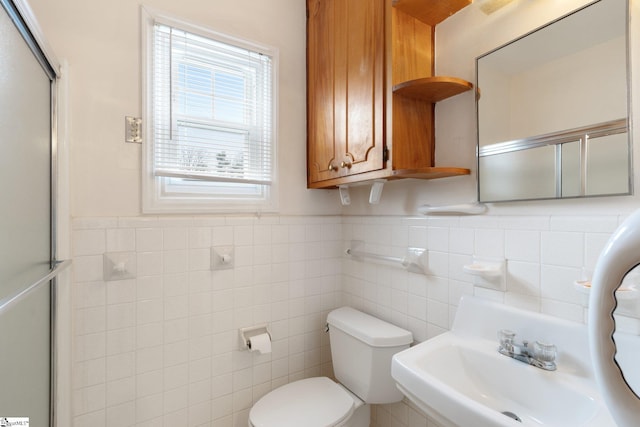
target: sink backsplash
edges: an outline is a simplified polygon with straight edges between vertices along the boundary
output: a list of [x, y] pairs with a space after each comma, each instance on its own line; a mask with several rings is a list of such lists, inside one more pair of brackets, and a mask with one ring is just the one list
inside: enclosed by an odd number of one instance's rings
[[[343, 291], [346, 304], [366, 310], [412, 331], [419, 342], [450, 329], [460, 296], [468, 294], [500, 302], [504, 304], [582, 323], [586, 322], [588, 295], [574, 283], [584, 279], [584, 275], [593, 270], [600, 253], [610, 236], [626, 215], [551, 216], [461, 216], [415, 217], [343, 217], [343, 242], [346, 248], [351, 240], [363, 241], [367, 251], [399, 257], [403, 257], [408, 247], [427, 248], [428, 275], [417, 275], [393, 266], [347, 259], [343, 263]], [[506, 292], [473, 286], [473, 276], [464, 272], [463, 267], [471, 263], [474, 256], [506, 260]], [[623, 322], [626, 331], [640, 331], [638, 298], [620, 302], [624, 312]]]

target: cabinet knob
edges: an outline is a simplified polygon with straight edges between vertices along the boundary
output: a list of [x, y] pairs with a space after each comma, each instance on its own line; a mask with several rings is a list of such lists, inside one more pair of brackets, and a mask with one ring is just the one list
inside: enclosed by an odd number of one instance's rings
[[328, 170], [331, 171], [338, 171], [338, 166], [334, 165], [333, 162], [330, 162], [328, 166]]
[[340, 167], [350, 169], [352, 165], [351, 161], [347, 160], [346, 161], [342, 161]]

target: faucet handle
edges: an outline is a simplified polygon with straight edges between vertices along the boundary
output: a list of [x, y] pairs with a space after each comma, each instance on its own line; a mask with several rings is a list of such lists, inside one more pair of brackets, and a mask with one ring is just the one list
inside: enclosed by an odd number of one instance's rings
[[539, 341], [535, 341], [533, 348], [534, 352], [534, 357], [538, 360], [544, 362], [554, 362], [556, 358], [557, 354], [557, 350], [556, 346], [552, 344]]
[[516, 333], [510, 330], [506, 329], [503, 329], [499, 330], [497, 335], [501, 345], [504, 346], [513, 344], [513, 343]]

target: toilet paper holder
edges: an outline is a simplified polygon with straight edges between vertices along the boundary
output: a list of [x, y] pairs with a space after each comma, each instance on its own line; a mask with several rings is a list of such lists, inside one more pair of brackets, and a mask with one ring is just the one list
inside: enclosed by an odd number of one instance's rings
[[272, 340], [272, 336], [268, 327], [268, 325], [259, 325], [255, 326], [249, 327], [239, 329], [240, 337], [242, 341], [244, 348], [251, 350], [251, 339], [252, 337], [266, 333], [269, 337], [270, 340]]

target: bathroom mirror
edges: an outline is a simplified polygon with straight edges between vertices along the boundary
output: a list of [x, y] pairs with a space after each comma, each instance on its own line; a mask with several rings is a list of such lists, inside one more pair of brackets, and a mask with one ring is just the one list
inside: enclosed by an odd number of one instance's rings
[[618, 0], [599, 0], [558, 19], [476, 59], [477, 84], [478, 160], [479, 200], [483, 202], [567, 198], [632, 194], [631, 150], [628, 121], [628, 2]]

